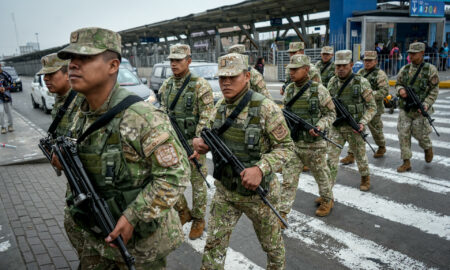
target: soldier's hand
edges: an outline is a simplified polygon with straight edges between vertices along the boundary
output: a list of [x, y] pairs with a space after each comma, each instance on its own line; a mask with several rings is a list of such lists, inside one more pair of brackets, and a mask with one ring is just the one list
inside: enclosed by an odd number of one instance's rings
[[364, 125], [360, 123], [361, 124], [357, 124], [359, 125], [359, 130], [358, 131], [352, 130], [356, 133], [359, 133], [363, 131], [364, 129]]
[[62, 166], [58, 158], [55, 154], [52, 154], [52, 158], [51, 163], [54, 167], [60, 170], [63, 170]]
[[196, 151], [194, 150], [192, 155], [190, 157], [189, 155], [189, 160], [193, 160], [194, 158], [198, 160], [200, 158], [200, 154]]
[[280, 90], [280, 95], [284, 95], [284, 89], [282, 87]]
[[242, 181], [242, 185], [246, 188], [250, 190], [254, 190], [260, 185], [262, 178], [262, 171], [256, 166], [248, 168], [247, 168], [241, 172], [240, 176], [241, 176]]
[[[320, 135], [316, 133], [314, 129], [310, 129], [309, 132], [310, 135], [314, 137], [318, 137]], [[315, 128], [319, 131], [320, 131], [320, 128], [318, 127]]]
[[[429, 109], [427, 104], [423, 104], [423, 107], [425, 111], [426, 113], [428, 110]], [[418, 108], [418, 112], [421, 113], [419, 109]]]
[[193, 141], [193, 145], [194, 151], [198, 152], [198, 154], [205, 154], [209, 151], [209, 147], [204, 141], [202, 138], [194, 138]]
[[401, 88], [398, 92], [400, 96], [400, 97], [404, 99], [407, 98], [407, 93], [405, 89], [403, 88]]
[[124, 243], [125, 245], [131, 239], [134, 229], [134, 228], [128, 221], [125, 216], [122, 215], [119, 219], [113, 231], [105, 238], [105, 242], [109, 243], [110, 246], [116, 248], [117, 246], [112, 242], [120, 235], [121, 235]]

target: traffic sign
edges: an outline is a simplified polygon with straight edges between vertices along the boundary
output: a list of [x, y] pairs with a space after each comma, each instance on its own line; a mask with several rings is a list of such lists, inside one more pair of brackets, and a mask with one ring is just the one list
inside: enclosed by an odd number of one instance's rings
[[443, 17], [445, 13], [445, 5], [444, 1], [439, 1], [433, 0], [435, 1], [421, 0], [410, 0], [410, 16], [431, 17]]

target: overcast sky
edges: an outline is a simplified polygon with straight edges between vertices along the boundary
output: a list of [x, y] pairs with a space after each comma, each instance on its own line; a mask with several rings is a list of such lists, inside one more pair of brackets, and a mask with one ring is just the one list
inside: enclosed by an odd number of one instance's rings
[[[24, 45], [28, 42], [36, 42], [36, 34], [37, 32], [41, 50], [69, 43], [70, 33], [74, 30], [84, 27], [96, 26], [118, 31], [147, 24], [195, 13], [222, 6], [241, 2], [244, 0], [165, 0], [161, 1], [149, 0], [74, 0], [71, 1], [60, 0], [0, 0], [0, 56], [20, 53], [17, 45]], [[18, 39], [17, 41], [12, 16], [13, 12], [15, 17]]]

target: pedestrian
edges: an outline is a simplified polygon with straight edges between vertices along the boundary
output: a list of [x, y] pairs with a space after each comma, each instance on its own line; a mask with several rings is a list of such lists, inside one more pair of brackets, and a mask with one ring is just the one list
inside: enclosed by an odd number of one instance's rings
[[[77, 143], [78, 153], [89, 178], [98, 193], [107, 203], [116, 223], [115, 229], [105, 238], [90, 226], [96, 224], [95, 217], [73, 203], [73, 198], [69, 193], [66, 199], [71, 219], [71, 228], [79, 233], [78, 254], [80, 262], [79, 269], [128, 269], [119, 251], [112, 243], [120, 234], [134, 259], [136, 269], [165, 269], [167, 255], [182, 243], [184, 237], [180, 221], [173, 207], [189, 183], [190, 170], [186, 153], [180, 144], [167, 116], [150, 104], [143, 101], [132, 104], [120, 112], [102, 128], [94, 131], [83, 140]], [[71, 33], [69, 45], [57, 53], [60, 59], [70, 59], [69, 70], [69, 78], [72, 89], [84, 95], [84, 99], [70, 129], [73, 137], [78, 138], [98, 119], [127, 97], [134, 94], [119, 86], [117, 78], [121, 57], [121, 38], [119, 34], [106, 29], [92, 27], [79, 29]], [[52, 163], [58, 165], [57, 160], [54, 156]]]
[[260, 74], [264, 76], [264, 62], [265, 62], [263, 57], [259, 57], [257, 60], [257, 61], [254, 67]]
[[[362, 132], [376, 113], [377, 107], [371, 88], [369, 81], [361, 75], [352, 73], [352, 53], [349, 49], [336, 52], [336, 75], [330, 80], [328, 89], [332, 97], [338, 98], [352, 115], [359, 126], [359, 132]], [[347, 142], [349, 143], [349, 149], [354, 153], [361, 179], [360, 190], [364, 191], [368, 191], [370, 187], [370, 175], [366, 150], [365, 143], [362, 137], [346, 122], [335, 122], [331, 128], [329, 138], [342, 146]], [[330, 144], [328, 151], [328, 163], [331, 173], [332, 187], [335, 184], [337, 175], [339, 158], [341, 151], [337, 146]]]
[[[173, 75], [164, 81], [159, 90], [159, 94], [161, 98], [161, 109], [170, 116], [174, 117], [185, 138], [192, 148], [192, 138], [200, 136], [201, 131], [211, 116], [214, 106], [214, 100], [211, 86], [206, 79], [196, 76], [190, 72], [189, 65], [192, 63], [190, 46], [183, 44], [170, 45], [170, 53], [168, 57]], [[190, 233], [189, 235], [190, 239], [196, 239], [202, 236], [205, 226], [205, 216], [207, 200], [207, 187], [203, 178], [191, 162], [191, 179], [193, 204], [192, 211], [189, 209], [186, 198], [183, 194], [175, 207], [179, 214], [182, 225], [189, 221], [193, 220]], [[198, 155], [194, 153], [200, 164], [203, 164], [201, 170], [204, 176], [208, 175], [205, 155]]]
[[320, 75], [323, 86], [327, 87], [329, 81], [335, 74], [335, 65], [332, 59], [334, 55], [334, 51], [333, 47], [329, 46], [324, 46], [321, 50], [321, 60], [318, 61], [315, 66], [320, 71]]
[[[318, 185], [320, 197], [315, 201], [319, 206], [315, 213], [316, 215], [321, 217], [329, 215], [333, 205], [333, 196], [330, 178], [330, 171], [327, 164], [327, 142], [314, 131], [314, 129], [308, 130], [298, 130], [296, 134], [291, 134], [295, 142], [295, 148], [296, 157], [288, 161], [289, 165], [283, 169], [283, 181], [281, 189], [281, 195], [280, 212], [281, 216], [285, 218], [290, 211], [296, 195], [299, 179], [303, 166], [307, 165], [310, 169]], [[334, 104], [328, 91], [322, 84], [311, 81], [308, 75], [310, 64], [309, 56], [304, 55], [293, 55], [288, 66], [292, 83], [286, 88], [286, 94], [283, 101], [285, 109], [292, 112], [314, 126], [320, 131], [324, 131], [329, 129], [336, 118], [336, 114]]]
[[[377, 66], [378, 63], [376, 51], [366, 51], [364, 55], [364, 69], [359, 70], [358, 73], [369, 81], [377, 107], [377, 112], [368, 125], [370, 131], [374, 140], [378, 147], [376, 152], [373, 157], [375, 158], [379, 158], [383, 157], [386, 151], [386, 143], [383, 132], [383, 125], [381, 117], [384, 112], [384, 98], [389, 94], [389, 89], [388, 78], [384, 71], [380, 70]], [[349, 149], [347, 156], [340, 161], [345, 165], [354, 163], [354, 153]]]
[[389, 54], [389, 57], [391, 65], [391, 75], [395, 76], [396, 75], [399, 68], [400, 50], [397, 44], [397, 43], [394, 42], [391, 50]]
[[[211, 204], [208, 225], [208, 234], [203, 256], [201, 269], [223, 269], [231, 233], [243, 213], [251, 220], [260, 244], [267, 255], [267, 264], [266, 269], [285, 269], [285, 250], [281, 230], [277, 218], [270, 208], [264, 203], [254, 190], [259, 186], [268, 190], [267, 199], [275, 206], [280, 200], [280, 184], [275, 174], [278, 169], [293, 156], [293, 143], [281, 110], [273, 101], [249, 88], [250, 75], [247, 56], [232, 53], [218, 58], [218, 70], [219, 82], [224, 98], [216, 104], [216, 114], [211, 118], [210, 126], [217, 132], [221, 131], [218, 135], [230, 149], [244, 164], [246, 168], [240, 175], [236, 175], [229, 164], [219, 167], [215, 167], [214, 173], [216, 190]], [[198, 152], [204, 154], [210, 149], [201, 138], [194, 138], [194, 149]], [[237, 115], [234, 121], [228, 118], [232, 112]], [[225, 122], [230, 123], [227, 129], [221, 128]]]
[[[250, 86], [252, 90], [262, 94], [268, 98], [273, 99], [267, 87], [263, 77], [263, 73], [259, 72], [256, 68], [250, 66], [249, 68], [251, 78], [250, 79]], [[228, 53], [238, 53], [243, 55], [247, 55], [246, 52], [245, 45], [241, 44], [235, 44], [228, 49]]]
[[377, 53], [377, 55], [380, 55], [382, 51], [382, 49], [380, 47], [378, 42], [376, 42], [375, 45], [375, 50]]
[[447, 65], [447, 61], [449, 50], [448, 43], [446, 42], [445, 41], [442, 48], [441, 46], [440, 53], [440, 70], [442, 71], [446, 71]]
[[432, 63], [435, 67], [439, 67], [439, 49], [437, 45], [437, 42], [433, 42], [431, 49], [431, 55]]
[[420, 148], [424, 149], [425, 159], [427, 163], [431, 162], [433, 158], [432, 143], [429, 136], [432, 130], [431, 126], [425, 117], [415, 108], [411, 108], [405, 107], [407, 95], [405, 87], [410, 87], [416, 93], [423, 105], [425, 110], [431, 115], [435, 110], [432, 106], [438, 97], [439, 87], [439, 77], [438, 72], [435, 66], [429, 63], [424, 63], [424, 58], [425, 44], [420, 42], [410, 44], [408, 53], [412, 63], [407, 65], [400, 70], [395, 87], [400, 97], [399, 109], [400, 109], [397, 126], [401, 156], [403, 164], [397, 168], [398, 172], [410, 171], [412, 167], [410, 161], [412, 156], [411, 147], [411, 136], [418, 140]]
[[[10, 88], [13, 82], [12, 78], [7, 72], [2, 69], [2, 66], [0, 62], [0, 118], [1, 134], [5, 134], [8, 132], [13, 132], [14, 130], [13, 126], [12, 107], [12, 99], [10, 91]], [[8, 123], [9, 124], [5, 125], [5, 113], [7, 117]]]

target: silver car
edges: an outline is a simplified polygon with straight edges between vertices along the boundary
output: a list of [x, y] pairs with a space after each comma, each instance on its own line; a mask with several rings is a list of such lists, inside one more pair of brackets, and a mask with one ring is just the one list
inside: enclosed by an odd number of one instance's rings
[[142, 83], [140, 79], [129, 70], [126, 68], [120, 68], [119, 71], [117, 80], [119, 85], [123, 87], [129, 91], [134, 93], [145, 100], [155, 105], [155, 106], [159, 106], [155, 93], [148, 88], [144, 83]]

